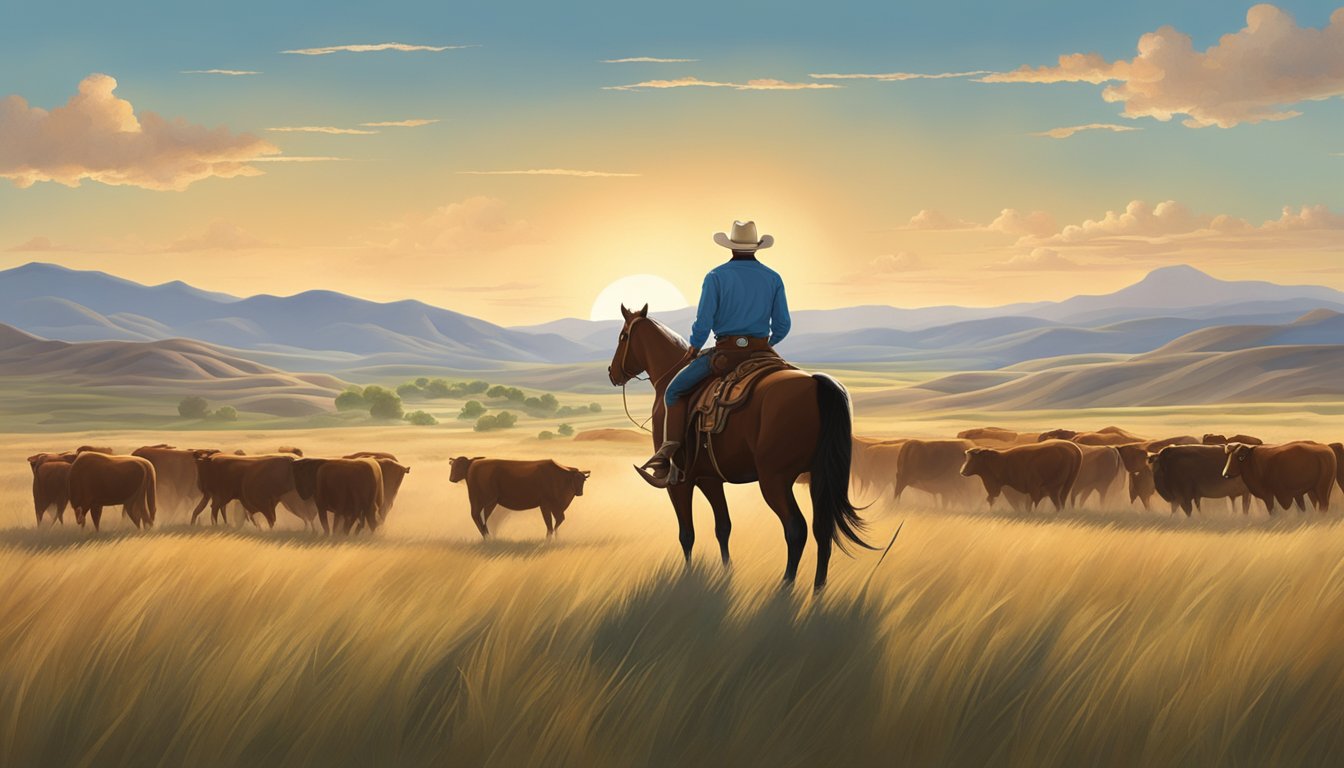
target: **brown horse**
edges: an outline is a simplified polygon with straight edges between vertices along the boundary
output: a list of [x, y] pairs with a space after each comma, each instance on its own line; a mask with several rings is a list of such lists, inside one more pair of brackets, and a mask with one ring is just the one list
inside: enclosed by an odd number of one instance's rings
[[[807, 524], [792, 491], [795, 482], [801, 474], [811, 472], [812, 526], [818, 549], [814, 587], [819, 590], [825, 585], [833, 542], [846, 552], [845, 540], [872, 549], [859, 535], [864, 525], [848, 496], [852, 441], [852, 416], [848, 394], [841, 384], [827, 375], [784, 370], [768, 374], [758, 385], [748, 402], [733, 414], [722, 434], [712, 437], [712, 450], [694, 450], [694, 441], [686, 442], [690, 459], [678, 457], [679, 465], [685, 467], [685, 480], [667, 489], [679, 523], [681, 546], [689, 565], [694, 539], [692, 516], [693, 491], [698, 487], [713, 508], [716, 534], [725, 566], [730, 562], [728, 544], [731, 526], [722, 484], [758, 482], [764, 500], [781, 520], [787, 546], [786, 583], [794, 581], [807, 537]], [[663, 392], [690, 347], [681, 337], [648, 316], [648, 306], [634, 313], [621, 306], [624, 322], [609, 371], [610, 383], [619, 387], [645, 372], [655, 389], [653, 446], [662, 443]]]

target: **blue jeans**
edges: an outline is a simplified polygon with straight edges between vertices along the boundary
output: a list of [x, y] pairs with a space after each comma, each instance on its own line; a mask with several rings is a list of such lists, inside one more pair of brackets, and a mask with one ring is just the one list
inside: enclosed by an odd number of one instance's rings
[[706, 354], [696, 358], [675, 375], [665, 391], [664, 398], [665, 405], [670, 406], [682, 397], [688, 394], [702, 381], [711, 375], [710, 356]]

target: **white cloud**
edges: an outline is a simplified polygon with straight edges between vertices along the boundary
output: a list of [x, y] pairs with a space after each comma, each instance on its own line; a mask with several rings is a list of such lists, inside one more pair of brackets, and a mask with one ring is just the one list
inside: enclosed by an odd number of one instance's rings
[[767, 78], [753, 79], [743, 83], [715, 81], [707, 81], [692, 76], [670, 80], [650, 80], [632, 84], [616, 86], [604, 86], [605, 90], [627, 90], [664, 89], [690, 87], [728, 88], [738, 90], [806, 90], [839, 88], [843, 86], [826, 83], [799, 83]]
[[284, 163], [288, 162], [299, 163], [319, 162], [342, 161], [347, 158], [328, 156], [291, 156], [278, 155], [272, 156], [252, 158], [247, 162], [269, 162]]
[[1045, 211], [1033, 211], [1029, 213], [1023, 213], [1015, 209], [1005, 208], [1000, 213], [986, 228], [1017, 236], [1024, 236], [1028, 235], [1042, 237], [1048, 236], [1056, 231], [1056, 224], [1052, 215]]
[[377, 44], [354, 44], [287, 50], [280, 53], [310, 56], [319, 56], [342, 52], [364, 53], [385, 51], [408, 52], [424, 51], [433, 52], [479, 47], [475, 45], [458, 45], [438, 46], [418, 45], [399, 43], [381, 43]]
[[507, 170], [474, 170], [458, 171], [459, 174], [468, 175], [540, 175], [586, 177], [637, 177], [641, 174], [634, 173], [610, 172], [554, 168], [547, 169]]
[[1301, 114], [1287, 106], [1344, 95], [1344, 8], [1335, 10], [1324, 28], [1299, 27], [1290, 15], [1271, 4], [1256, 4], [1246, 12], [1246, 26], [1203, 51], [1196, 51], [1189, 36], [1167, 25], [1140, 38], [1135, 59], [1109, 62], [1097, 54], [1060, 55], [1056, 66], [1029, 67], [985, 76], [981, 82], [1003, 83], [1008, 82], [1054, 83], [1061, 82], [1113, 83], [1102, 91], [1104, 101], [1124, 104], [1124, 117], [1149, 117], [1167, 122], [1175, 115], [1187, 115], [1183, 123], [1188, 127], [1228, 126], [1293, 118]]
[[949, 216], [939, 211], [931, 209], [921, 209], [918, 213], [912, 216], [904, 228], [920, 230], [961, 230], [978, 228], [978, 224]]
[[1062, 256], [1056, 251], [1050, 248], [1038, 247], [1029, 252], [1014, 255], [1004, 261], [992, 264], [991, 268], [1003, 270], [1046, 271], [1062, 271], [1078, 269], [1082, 266], [1072, 260]]
[[35, 236], [24, 242], [9, 247], [5, 250], [8, 252], [56, 252], [73, 250], [66, 246], [55, 243], [47, 236]]
[[1126, 132], [1139, 131], [1138, 127], [1101, 123], [1091, 123], [1082, 125], [1055, 128], [1040, 132], [1035, 132], [1028, 135], [1039, 137], [1046, 137], [1058, 139], [1068, 138], [1081, 131], [1102, 130], [1114, 132]]
[[374, 131], [350, 128], [345, 128], [329, 126], [280, 126], [265, 129], [272, 132], [288, 132], [315, 133], [335, 135], [373, 135], [379, 132]]
[[243, 70], [221, 69], [207, 69], [203, 70], [187, 70], [179, 72], [182, 74], [202, 74], [232, 76], [242, 76], [259, 75], [263, 73], [259, 71]]
[[893, 254], [883, 254], [869, 262], [869, 267], [875, 272], [881, 274], [901, 273], [925, 269], [926, 265], [919, 256], [905, 252], [898, 252]]
[[440, 253], [491, 252], [538, 241], [538, 233], [527, 221], [514, 218], [501, 200], [484, 196], [476, 196], [439, 207], [428, 212], [414, 212], [385, 227], [387, 239], [377, 245], [388, 250], [398, 252], [414, 251]]
[[44, 180], [75, 187], [85, 178], [111, 185], [127, 185], [156, 190], [180, 190], [201, 179], [258, 175], [262, 172], [249, 164], [254, 159], [279, 153], [275, 146], [250, 134], [235, 134], [224, 128], [212, 129], [145, 111], [137, 115], [131, 104], [113, 94], [118, 82], [106, 74], [91, 74], [79, 84], [78, 92], [63, 106], [48, 110], [29, 105], [21, 96], [13, 95], [0, 99], [0, 176], [23, 188]]
[[699, 59], [681, 58], [664, 58], [642, 56], [613, 59], [601, 60], [601, 63], [615, 64], [624, 63], [688, 63], [700, 61]]
[[366, 127], [419, 127], [440, 122], [440, 119], [406, 119], [408, 120], [372, 122], [361, 123], [360, 125]]
[[841, 74], [837, 73], [819, 74], [810, 74], [809, 77], [817, 79], [869, 79], [881, 81], [901, 81], [925, 79], [938, 79], [961, 78], [993, 74], [988, 69], [962, 72], [931, 73], [892, 72], [888, 73], [861, 73]]
[[254, 249], [268, 247], [269, 243], [250, 234], [237, 225], [226, 221], [216, 221], [209, 225], [205, 231], [198, 235], [180, 238], [162, 249], [167, 252], [191, 252], [216, 250], [233, 251]]

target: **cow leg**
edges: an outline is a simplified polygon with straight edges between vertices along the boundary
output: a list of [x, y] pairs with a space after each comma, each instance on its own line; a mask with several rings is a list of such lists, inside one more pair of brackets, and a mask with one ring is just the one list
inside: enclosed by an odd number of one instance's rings
[[547, 538], [549, 539], [553, 537], [554, 533], [553, 514], [548, 506], [543, 505], [540, 508], [541, 513], [547, 529]]
[[321, 525], [323, 533], [330, 536], [331, 530], [328, 518], [328, 511], [324, 508], [318, 508], [317, 517]]
[[471, 510], [471, 517], [482, 537], [488, 540], [489, 533], [484, 516], [484, 507], [473, 503]]
[[668, 495], [673, 505], [679, 528], [679, 541], [682, 547], [686, 566], [690, 567], [695, 535], [692, 514], [694, 485], [688, 482], [683, 482], [667, 487]]
[[201, 498], [193, 510], [191, 516], [191, 524], [194, 525], [197, 523], [197, 519], [209, 502], [209, 495], [203, 493]]
[[102, 511], [102, 507], [95, 505], [90, 508], [89, 513], [92, 520], [95, 532], [100, 530], [100, 523]]
[[63, 525], [63, 518], [67, 505], [66, 501], [62, 500], [57, 502], [53, 523], [59, 523]]
[[[783, 582], [787, 585], [792, 584], [796, 577], [797, 569], [807, 538], [807, 525], [792, 491], [792, 480], [777, 476], [760, 477], [759, 484], [762, 495], [767, 503], [780, 519], [782, 525], [787, 548], [787, 559]], [[819, 556], [817, 580], [820, 584], [825, 584], [825, 575], [822, 570], [823, 564]]]
[[555, 520], [555, 529], [558, 530], [565, 520], [566, 509], [562, 508], [552, 510], [552, 514]]
[[715, 522], [715, 535], [720, 547], [722, 565], [730, 566], [729, 541], [732, 526], [722, 484], [710, 481], [703, 481], [697, 485], [713, 510]]

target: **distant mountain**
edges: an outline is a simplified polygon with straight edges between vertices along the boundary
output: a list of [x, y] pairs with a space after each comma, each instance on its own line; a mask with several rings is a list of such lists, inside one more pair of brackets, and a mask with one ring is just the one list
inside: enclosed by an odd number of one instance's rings
[[341, 380], [324, 374], [294, 374], [244, 359], [202, 342], [180, 339], [146, 342], [105, 341], [69, 342], [42, 339], [7, 325], [0, 325], [0, 377], [15, 377], [30, 381], [47, 381], [59, 386], [87, 386], [90, 392], [172, 398], [193, 394], [246, 411], [282, 416], [299, 416], [331, 411], [334, 396], [346, 386]]
[[290, 296], [257, 295], [246, 299], [198, 290], [179, 282], [149, 287], [99, 272], [73, 270], [48, 264], [32, 263], [0, 273], [0, 321], [42, 336], [70, 340], [151, 340], [184, 337], [243, 350], [327, 352], [364, 357], [382, 355], [392, 362], [487, 367], [513, 362], [540, 363], [565, 362], [592, 357], [591, 349], [552, 334], [523, 333], [416, 301], [377, 303], [329, 291], [314, 290]]

